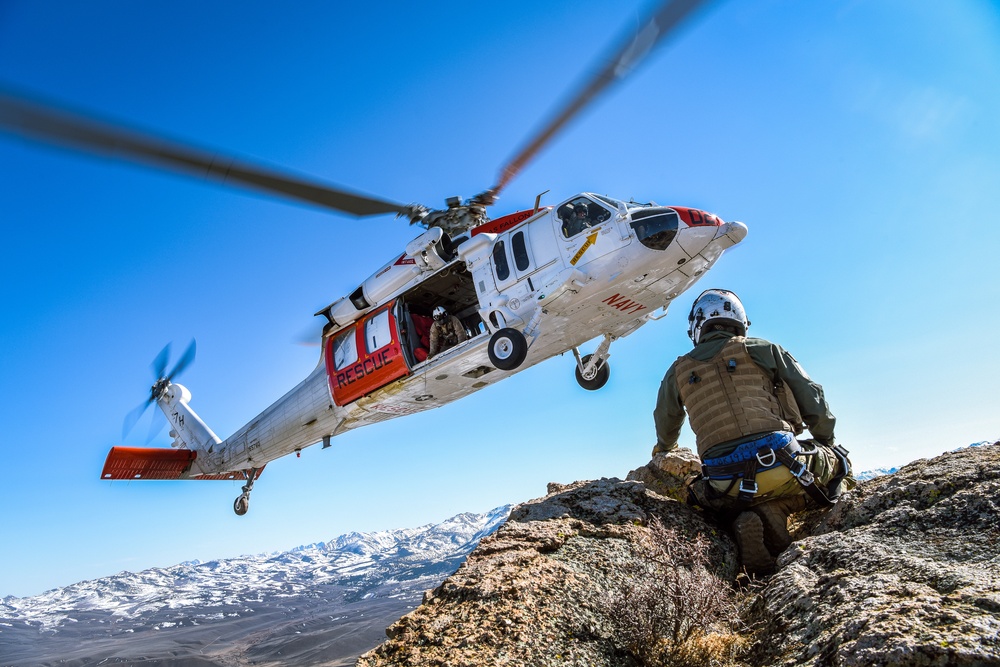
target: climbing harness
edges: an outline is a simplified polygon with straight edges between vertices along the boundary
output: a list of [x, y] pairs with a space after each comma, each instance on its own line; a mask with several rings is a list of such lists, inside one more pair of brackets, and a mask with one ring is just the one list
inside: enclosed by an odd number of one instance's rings
[[[808, 457], [816, 455], [821, 445], [813, 441], [798, 442], [792, 433], [778, 431], [739, 445], [734, 451], [726, 456], [703, 459], [702, 476], [709, 480], [730, 480], [730, 485], [722, 495], [727, 495], [738, 482], [737, 506], [743, 506], [750, 503], [758, 491], [756, 477], [758, 473], [784, 465], [812, 499], [822, 506], [832, 506], [836, 500], [835, 491], [843, 478], [851, 473], [846, 449], [839, 445], [830, 448], [839, 461], [838, 472], [826, 485], [826, 490], [820, 488], [807, 464]], [[800, 456], [807, 460], [798, 460]]]

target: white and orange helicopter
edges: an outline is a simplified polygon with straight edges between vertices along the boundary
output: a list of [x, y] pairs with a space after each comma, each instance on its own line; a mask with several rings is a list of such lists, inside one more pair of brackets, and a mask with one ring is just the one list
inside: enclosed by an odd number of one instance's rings
[[[0, 129], [28, 138], [216, 179], [357, 216], [394, 214], [426, 229], [351, 292], [316, 313], [324, 322], [319, 363], [307, 378], [225, 440], [216, 435], [190, 406], [191, 392], [173, 380], [195, 357], [193, 342], [168, 372], [169, 345], [153, 363], [157, 378], [145, 403], [125, 421], [127, 429], [152, 402], [158, 404], [171, 426], [172, 447], [111, 447], [100, 477], [109, 480], [245, 480], [233, 507], [238, 516], [247, 513], [251, 490], [267, 463], [319, 443], [328, 448], [333, 437], [358, 427], [446, 405], [556, 355], [573, 351], [577, 383], [595, 391], [608, 382], [611, 343], [664, 316], [672, 301], [696, 282], [731, 247], [746, 238], [747, 226], [692, 208], [625, 201], [590, 192], [576, 194], [553, 206], [540, 206], [540, 194], [533, 208], [490, 219], [485, 212], [513, 177], [580, 110], [627, 73], [704, 1], [675, 0], [664, 3], [638, 30], [624, 38], [610, 59], [501, 171], [497, 184], [466, 202], [453, 196], [442, 211], [395, 203], [232, 160], [27, 100], [23, 95], [0, 92]], [[440, 306], [459, 319], [467, 338], [433, 356], [428, 356], [432, 312]], [[593, 353], [580, 355], [580, 345], [601, 339]]]

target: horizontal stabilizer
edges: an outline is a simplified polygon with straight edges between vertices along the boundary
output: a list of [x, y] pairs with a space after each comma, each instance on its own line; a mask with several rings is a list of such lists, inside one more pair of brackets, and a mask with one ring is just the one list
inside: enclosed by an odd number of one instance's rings
[[[187, 449], [112, 447], [106, 460], [102, 473], [102, 479], [109, 480], [173, 480], [182, 479], [205, 480], [245, 480], [244, 471], [237, 471], [206, 475], [189, 475], [190, 468], [197, 455], [196, 451]], [[255, 472], [258, 478], [264, 467], [262, 467]]]

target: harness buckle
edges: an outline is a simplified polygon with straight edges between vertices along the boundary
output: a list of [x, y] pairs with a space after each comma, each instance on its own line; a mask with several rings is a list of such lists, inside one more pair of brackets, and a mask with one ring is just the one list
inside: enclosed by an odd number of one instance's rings
[[739, 494], [755, 495], [758, 490], [758, 486], [755, 480], [748, 483], [747, 478], [742, 478], [739, 487]]
[[790, 467], [789, 469], [792, 475], [804, 486], [810, 486], [814, 481], [815, 477], [802, 462], [796, 461], [797, 464], [794, 468]]
[[808, 440], [806, 441], [796, 441], [799, 446], [799, 451], [794, 453], [804, 456], [810, 456], [814, 455], [818, 452], [819, 448], [815, 441]]
[[755, 455], [760, 465], [765, 468], [773, 466], [776, 462], [776, 455], [774, 450], [766, 447], [762, 447], [757, 451]]

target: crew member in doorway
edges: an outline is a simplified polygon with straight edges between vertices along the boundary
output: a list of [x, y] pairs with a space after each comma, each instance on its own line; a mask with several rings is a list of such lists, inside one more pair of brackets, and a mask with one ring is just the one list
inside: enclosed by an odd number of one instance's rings
[[433, 311], [433, 317], [434, 321], [431, 327], [429, 337], [429, 348], [428, 359], [468, 339], [467, 332], [457, 317], [448, 313], [444, 306], [437, 306]]
[[[703, 464], [703, 475], [690, 486], [690, 501], [732, 524], [744, 568], [751, 574], [767, 574], [774, 570], [775, 558], [791, 544], [787, 523], [789, 514], [808, 508], [833, 506], [843, 490], [854, 486], [846, 450], [834, 444], [835, 421], [820, 385], [812, 381], [793, 356], [780, 346], [763, 339], [745, 337], [750, 323], [739, 298], [729, 290], [709, 289], [696, 298], [689, 315], [689, 335], [696, 347], [671, 365], [662, 382], [653, 416], [658, 440], [653, 454], [676, 449], [686, 411], [696, 438], [697, 450]], [[803, 421], [813, 439], [798, 441], [795, 436], [803, 431]]]

